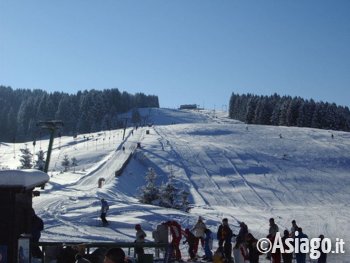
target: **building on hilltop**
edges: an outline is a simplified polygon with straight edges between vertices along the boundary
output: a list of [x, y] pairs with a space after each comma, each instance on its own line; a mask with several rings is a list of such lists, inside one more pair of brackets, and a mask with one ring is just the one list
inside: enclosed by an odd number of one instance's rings
[[185, 105], [180, 105], [179, 109], [182, 110], [186, 110], [184, 109], [189, 110], [194, 110], [198, 109], [196, 104], [183, 104]]

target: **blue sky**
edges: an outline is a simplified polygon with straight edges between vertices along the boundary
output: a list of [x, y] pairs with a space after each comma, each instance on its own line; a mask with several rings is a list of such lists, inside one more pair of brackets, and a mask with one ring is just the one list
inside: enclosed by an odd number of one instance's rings
[[187, 103], [195, 103], [208, 108], [222, 109], [227, 105], [231, 92], [270, 95], [276, 92], [281, 95], [290, 95], [332, 102], [350, 107], [350, 1], [344, 0], [331, 1], [317, 0], [261, 0], [257, 1], [213, 0], [108, 0], [101, 1], [83, 0], [67, 0], [53, 1], [42, 0], [24, 1], [0, 0], [0, 84], [17, 88], [40, 89], [73, 93], [79, 90], [116, 88], [133, 93], [138, 92], [159, 95], [161, 107], [175, 107]]

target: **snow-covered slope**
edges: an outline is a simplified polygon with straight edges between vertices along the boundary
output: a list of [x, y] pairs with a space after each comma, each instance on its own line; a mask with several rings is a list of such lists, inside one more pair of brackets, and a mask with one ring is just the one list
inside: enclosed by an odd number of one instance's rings
[[[162, 109], [142, 109], [141, 114], [148, 117], [148, 123], [154, 123], [152, 127], [139, 128], [132, 133], [128, 128], [126, 139], [122, 142], [122, 130], [85, 135], [80, 135], [75, 139], [66, 136], [56, 140], [49, 173], [51, 177], [50, 182], [40, 196], [34, 199], [34, 208], [45, 221], [45, 229], [41, 239], [48, 241], [76, 241], [97, 240], [101, 241], [124, 240], [132, 241], [134, 237], [133, 224], [141, 222], [151, 240], [151, 230], [162, 221], [170, 219], [178, 220], [184, 227], [193, 226], [199, 214], [204, 217], [207, 225], [215, 232], [222, 218], [227, 216], [234, 232], [238, 232], [238, 222], [243, 220], [257, 238], [266, 236], [268, 229], [268, 218], [274, 217], [281, 230], [291, 227], [291, 220], [295, 219], [309, 237], [315, 237], [321, 234], [333, 238], [344, 238], [345, 242], [350, 241], [349, 227], [350, 207], [350, 133], [303, 128], [248, 125], [226, 118], [224, 113], [203, 111], [197, 112]], [[144, 177], [148, 167], [153, 167], [158, 175], [158, 180], [165, 181], [171, 169], [177, 181], [190, 191], [192, 207], [190, 214], [179, 211], [141, 204], [137, 200], [138, 188], [144, 184]], [[19, 148], [25, 145], [0, 144], [0, 165], [15, 169], [19, 164]], [[103, 196], [112, 205], [108, 218], [112, 224], [107, 228], [99, 227], [99, 214], [100, 200]], [[60, 173], [63, 169], [60, 164], [65, 154], [78, 159], [79, 163], [75, 171]], [[121, 167], [130, 152], [135, 150], [137, 142], [141, 142], [142, 149], [138, 149], [121, 177], [115, 178], [113, 173]], [[105, 185], [101, 188], [97, 188], [97, 182], [102, 176], [105, 180]], [[47, 146], [47, 141], [43, 141], [38, 143], [45, 150]], [[347, 256], [341, 255], [338, 262], [346, 262]], [[126, 146], [126, 151], [122, 152], [122, 146]]]

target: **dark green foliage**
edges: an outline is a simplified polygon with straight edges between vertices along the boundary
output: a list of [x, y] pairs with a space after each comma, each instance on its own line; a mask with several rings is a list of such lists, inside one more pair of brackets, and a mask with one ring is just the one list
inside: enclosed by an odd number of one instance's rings
[[35, 163], [35, 168], [39, 170], [44, 171], [45, 163], [45, 155], [43, 151], [41, 150], [35, 155], [37, 155], [37, 159]]
[[159, 195], [159, 186], [156, 185], [156, 180], [157, 176], [153, 168], [149, 168], [149, 169], [146, 175], [146, 185], [142, 187], [141, 188], [141, 193], [139, 199], [141, 203], [150, 204], [158, 204], [160, 196]]
[[28, 148], [24, 148], [26, 149], [20, 149], [21, 153], [21, 157], [20, 160], [21, 164], [20, 168], [23, 169], [31, 169], [33, 165], [32, 164], [32, 154]]
[[237, 119], [249, 124], [281, 125], [286, 126], [310, 127], [317, 128], [350, 131], [350, 112], [348, 107], [338, 106], [333, 103], [316, 102], [312, 100], [305, 100], [299, 97], [281, 96], [275, 94], [271, 96], [260, 96], [249, 94], [240, 95], [232, 93], [230, 100], [229, 111], [229, 118]]
[[[55, 119], [63, 121], [64, 125], [61, 131], [61, 135], [71, 135], [79, 133], [85, 133], [103, 130], [118, 128], [118, 114], [126, 112], [134, 108], [159, 107], [158, 97], [153, 95], [146, 95], [141, 93], [137, 93], [133, 95], [126, 92], [121, 93], [118, 89], [80, 91], [72, 95], [60, 92], [49, 93], [41, 90], [29, 90], [19, 89], [15, 90], [9, 87], [0, 86], [0, 141], [12, 142], [15, 138], [17, 142], [30, 140], [39, 136], [40, 130], [36, 125], [38, 121], [53, 120]], [[43, 131], [42, 134], [48, 134]]]
[[70, 162], [68, 155], [66, 155], [68, 154], [64, 155], [63, 159], [61, 163], [61, 164], [64, 168], [64, 172], [68, 171], [68, 169], [71, 163]]
[[141, 115], [137, 109], [133, 109], [132, 111], [131, 122], [135, 125], [139, 124], [141, 121]]
[[75, 174], [75, 167], [78, 166], [78, 160], [74, 157], [72, 158], [71, 159], [71, 166], [73, 167], [73, 171]]

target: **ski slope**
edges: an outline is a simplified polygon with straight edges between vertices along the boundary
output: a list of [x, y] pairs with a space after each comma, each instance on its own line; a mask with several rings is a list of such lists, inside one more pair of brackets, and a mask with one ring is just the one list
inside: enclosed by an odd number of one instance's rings
[[[157, 224], [168, 219], [174, 219], [180, 222], [184, 228], [193, 226], [199, 215], [203, 216], [207, 225], [214, 233], [223, 217], [227, 217], [232, 228], [237, 234], [239, 221], [244, 221], [256, 238], [266, 237], [268, 230], [268, 219], [273, 216], [281, 231], [291, 228], [291, 220], [295, 219], [309, 237], [317, 237], [322, 234], [333, 239], [342, 237], [349, 249], [350, 236], [348, 232], [350, 213], [349, 205], [350, 197], [350, 133], [304, 128], [248, 125], [227, 118], [225, 113], [219, 112], [201, 111], [197, 112], [166, 109], [145, 109], [140, 112], [148, 117], [148, 121], [154, 126], [140, 128], [131, 133], [131, 128], [127, 129], [125, 140], [122, 140], [122, 130], [109, 131], [92, 134], [79, 135], [76, 139], [65, 137], [55, 140], [50, 169], [50, 181], [39, 197], [34, 198], [34, 207], [45, 223], [45, 230], [42, 234], [43, 241], [134, 241], [134, 224], [139, 223], [145, 228], [149, 241]], [[149, 167], [153, 167], [157, 173], [159, 182], [165, 181], [170, 171], [175, 175], [176, 181], [190, 192], [191, 209], [190, 213], [148, 205], [140, 204], [137, 199], [138, 189], [145, 184], [144, 177]], [[6, 144], [2, 143], [0, 147], [0, 166], [10, 168], [19, 166], [19, 149], [25, 147], [25, 144]], [[104, 228], [100, 226], [99, 218], [100, 198], [104, 198], [111, 204], [108, 218], [111, 227]], [[65, 154], [77, 158], [79, 163], [75, 171], [62, 172], [61, 160]], [[130, 152], [136, 152], [121, 177], [115, 178], [113, 173], [122, 166]], [[330, 255], [329, 262], [350, 262], [346, 255]], [[48, 142], [44, 140], [37, 143], [36, 148], [46, 149]], [[97, 187], [98, 179], [104, 177], [105, 183], [101, 189]], [[135, 149], [138, 141], [142, 144], [142, 149]], [[33, 147], [29, 141], [27, 147]], [[122, 151], [123, 145], [127, 151]]]

